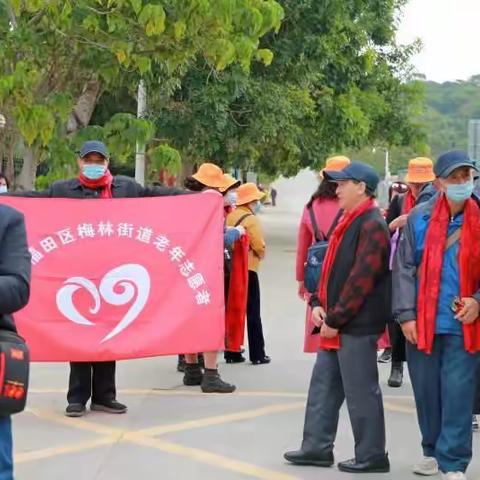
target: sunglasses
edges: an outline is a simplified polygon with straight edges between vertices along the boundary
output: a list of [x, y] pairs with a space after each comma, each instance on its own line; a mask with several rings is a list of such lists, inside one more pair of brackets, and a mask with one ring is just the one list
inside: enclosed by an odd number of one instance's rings
[[400, 193], [404, 193], [408, 192], [408, 187], [406, 184], [398, 182], [394, 182], [392, 185], [392, 188], [395, 192]]

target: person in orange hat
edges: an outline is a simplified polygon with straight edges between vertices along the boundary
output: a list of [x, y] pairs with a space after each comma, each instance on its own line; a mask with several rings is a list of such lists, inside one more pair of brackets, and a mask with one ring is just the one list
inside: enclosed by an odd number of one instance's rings
[[[265, 255], [265, 241], [263, 236], [260, 222], [257, 216], [261, 206], [260, 201], [264, 198], [265, 194], [259, 190], [254, 183], [245, 183], [237, 189], [237, 208], [227, 216], [227, 225], [232, 227], [240, 225], [244, 227], [249, 237], [248, 280], [247, 325], [250, 361], [255, 365], [268, 364], [272, 360], [266, 355], [260, 307], [260, 288], [258, 274], [259, 266]], [[231, 361], [227, 358], [228, 363], [236, 363]]]
[[[185, 385], [190, 386], [200, 385], [203, 393], [232, 393], [236, 389], [235, 385], [230, 384], [222, 380], [218, 371], [218, 352], [204, 352], [204, 374], [199, 361], [199, 357], [197, 353], [185, 354], [184, 377], [183, 381]], [[221, 168], [211, 163], [205, 163], [200, 166], [195, 174], [187, 178], [185, 182], [185, 187], [192, 191], [199, 192], [209, 190], [213, 190], [226, 193], [237, 181], [232, 177], [224, 175]], [[224, 240], [227, 245], [232, 244], [239, 239], [245, 232], [242, 226], [225, 230]], [[182, 360], [179, 357], [179, 368]]]
[[[419, 202], [420, 192], [426, 192], [426, 189], [431, 187], [436, 178], [434, 172], [432, 159], [423, 157], [417, 157], [409, 161], [407, 174], [405, 178], [405, 182], [407, 186], [407, 192], [396, 196], [392, 200], [388, 209], [386, 220], [392, 235], [392, 250], [395, 252], [400, 232], [406, 224], [409, 213]], [[406, 360], [406, 340], [398, 323], [393, 321], [388, 324], [388, 329], [391, 346], [391, 372], [387, 383], [390, 387], [395, 388], [401, 387], [403, 383], [403, 376], [404, 364]], [[423, 195], [425, 201], [431, 197]], [[383, 354], [378, 361], [382, 361]]]
[[[304, 208], [298, 232], [296, 264], [296, 277], [298, 284], [298, 296], [304, 301], [308, 299], [309, 294], [305, 288], [304, 279], [304, 271], [307, 260], [308, 249], [318, 241], [324, 240], [334, 225], [335, 221], [338, 217], [340, 211], [337, 198], [335, 185], [323, 179], [324, 172], [331, 171], [340, 171], [350, 164], [350, 160], [344, 156], [335, 156], [327, 159], [325, 166], [319, 173], [321, 181], [317, 189]], [[304, 352], [316, 353], [318, 349], [318, 336], [310, 334], [314, 327], [311, 318], [311, 309], [307, 304], [305, 337]]]
[[225, 185], [219, 189], [224, 197], [224, 206], [225, 216], [232, 212], [236, 207], [237, 195], [236, 191], [241, 184], [241, 181], [228, 174], [224, 174], [224, 179]]

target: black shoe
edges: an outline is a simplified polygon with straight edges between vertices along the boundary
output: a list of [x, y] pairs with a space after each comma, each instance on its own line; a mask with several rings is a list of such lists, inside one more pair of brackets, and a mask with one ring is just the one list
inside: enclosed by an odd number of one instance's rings
[[296, 465], [311, 466], [327, 467], [331, 467], [334, 463], [334, 457], [333, 452], [319, 453], [308, 453], [301, 450], [293, 451], [284, 453], [284, 457], [287, 461]]
[[80, 417], [84, 416], [86, 412], [86, 408], [85, 405], [78, 403], [73, 403], [68, 405], [66, 409], [65, 414], [67, 417]]
[[184, 385], [189, 386], [197, 386], [202, 384], [202, 379], [203, 377], [202, 370], [199, 364], [188, 364], [188, 362], [185, 366], [184, 376], [183, 381]]
[[201, 384], [201, 388], [202, 392], [207, 393], [233, 393], [236, 389], [235, 385], [224, 382], [221, 378], [217, 370], [212, 370], [206, 369]]
[[224, 357], [227, 364], [243, 363], [246, 359], [245, 358], [242, 354], [241, 352], [231, 352], [227, 351], [224, 353]]
[[388, 386], [393, 388], [397, 388], [402, 386], [403, 380], [403, 362], [392, 362], [392, 366], [390, 376], [388, 380]]
[[90, 408], [93, 411], [103, 412], [107, 413], [116, 414], [123, 414], [127, 412], [127, 406], [122, 404], [115, 400], [112, 400], [100, 403], [96, 403], [92, 401]]
[[386, 455], [382, 457], [377, 459], [363, 462], [357, 462], [356, 459], [352, 459], [342, 462], [338, 463], [338, 469], [343, 472], [356, 473], [388, 473], [390, 470], [390, 465], [387, 453]]
[[183, 373], [185, 370], [186, 361], [184, 355], [178, 355], [177, 371]]
[[271, 358], [268, 356], [266, 356], [261, 359], [257, 360], [252, 360], [251, 364], [252, 363], [254, 365], [258, 365], [267, 364], [271, 363]]
[[391, 360], [392, 356], [392, 352], [391, 348], [386, 348], [379, 357], [378, 359], [378, 363], [389, 363]]

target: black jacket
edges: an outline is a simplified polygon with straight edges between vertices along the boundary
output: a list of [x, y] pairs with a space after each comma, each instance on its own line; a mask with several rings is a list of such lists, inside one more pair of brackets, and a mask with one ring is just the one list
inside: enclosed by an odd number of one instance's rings
[[[162, 187], [143, 187], [131, 178], [124, 176], [114, 176], [112, 184], [112, 194], [113, 198], [127, 198], [150, 197], [180, 195], [191, 193], [178, 188]], [[21, 192], [16, 192], [12, 195], [26, 197], [69, 198], [75, 199], [90, 198], [100, 198], [100, 191], [84, 187], [76, 177], [72, 179], [57, 181], [52, 184], [48, 189], [43, 191]]]
[[24, 217], [20, 212], [6, 205], [0, 205], [0, 329], [15, 331], [15, 326], [12, 314], [23, 308], [28, 303], [30, 292], [31, 264], [31, 257], [28, 249]]
[[[378, 209], [373, 209], [356, 218], [344, 234], [335, 258], [329, 278], [327, 288], [327, 301], [328, 305], [327, 316], [325, 321], [328, 326], [338, 329], [341, 334], [362, 335], [380, 334], [384, 332], [387, 320], [391, 317], [391, 286], [389, 270], [390, 237], [387, 225]], [[312, 306], [319, 304], [313, 300]]]

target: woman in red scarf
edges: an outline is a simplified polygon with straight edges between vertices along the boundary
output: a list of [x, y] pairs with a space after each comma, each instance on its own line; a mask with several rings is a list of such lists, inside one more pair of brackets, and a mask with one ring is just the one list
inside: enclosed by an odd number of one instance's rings
[[300, 450], [286, 453], [285, 458], [294, 464], [327, 467], [333, 465], [333, 447], [336, 434], [341, 406], [346, 399], [355, 440], [355, 458], [339, 463], [338, 468], [342, 471], [355, 473], [376, 472], [388, 472], [390, 467], [388, 457], [385, 451], [385, 431], [383, 405], [379, 384], [376, 353], [378, 338], [385, 329], [387, 315], [390, 310], [388, 261], [389, 257], [389, 233], [385, 221], [374, 200], [374, 194], [380, 178], [371, 167], [359, 162], [353, 162], [340, 172], [325, 172], [326, 179], [338, 183], [337, 192], [340, 206], [345, 212], [332, 234], [323, 264], [318, 296], [313, 296], [311, 300], [313, 320], [320, 337], [320, 349], [312, 375], [305, 419], [303, 442]]
[[432, 200], [422, 205], [410, 215], [400, 241], [393, 269], [393, 307], [396, 320], [400, 323], [407, 342], [407, 358], [418, 414], [424, 458], [414, 467], [414, 472], [421, 475], [434, 475], [440, 470], [446, 479], [463, 480], [472, 455], [472, 435], [471, 422], [480, 344], [480, 210], [476, 199], [472, 195], [474, 187], [473, 174], [476, 167], [465, 152], [453, 151], [440, 156], [434, 169], [442, 190]]
[[[433, 170], [433, 162], [429, 158], [419, 157], [409, 161], [407, 174], [404, 181], [407, 183], [408, 190], [405, 194], [394, 197], [389, 207], [386, 220], [392, 235], [392, 251], [395, 251], [400, 232], [406, 223], [410, 211], [416, 206], [420, 193], [436, 179]], [[406, 359], [405, 338], [399, 325], [392, 320], [388, 326], [388, 330], [391, 343], [391, 372], [388, 381], [390, 387], [397, 388], [401, 386], [403, 382], [403, 370]]]

